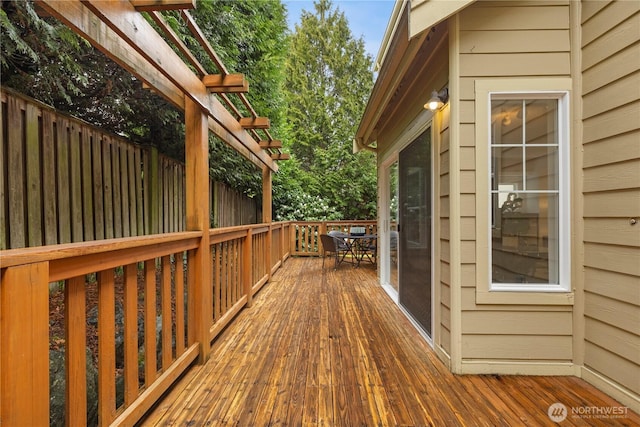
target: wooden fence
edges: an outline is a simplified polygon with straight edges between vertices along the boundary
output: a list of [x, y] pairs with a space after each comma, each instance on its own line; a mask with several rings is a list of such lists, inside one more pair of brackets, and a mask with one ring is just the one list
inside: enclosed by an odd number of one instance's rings
[[[159, 154], [156, 149], [132, 144], [121, 138], [105, 132], [80, 120], [64, 115], [45, 105], [3, 87], [0, 91], [1, 104], [0, 173], [0, 249], [19, 248], [181, 231], [185, 231], [185, 184], [183, 164]], [[260, 204], [223, 184], [211, 182], [211, 223], [219, 227], [255, 223], [261, 219]]]

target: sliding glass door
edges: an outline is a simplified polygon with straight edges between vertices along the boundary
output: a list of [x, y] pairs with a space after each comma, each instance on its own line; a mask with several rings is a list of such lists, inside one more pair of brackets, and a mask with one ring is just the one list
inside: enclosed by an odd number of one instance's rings
[[398, 236], [399, 302], [430, 337], [432, 333], [432, 288], [431, 279], [432, 253], [431, 222], [432, 214], [431, 191], [431, 129], [429, 128], [399, 153], [398, 175], [399, 185], [398, 201], [399, 231]]

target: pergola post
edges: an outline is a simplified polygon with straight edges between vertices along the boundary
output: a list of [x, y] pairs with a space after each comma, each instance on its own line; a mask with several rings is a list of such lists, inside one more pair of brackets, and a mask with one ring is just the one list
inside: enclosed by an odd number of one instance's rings
[[48, 286], [49, 270], [49, 262], [38, 262], [4, 269], [1, 279], [0, 290], [0, 359], [0, 424], [8, 426], [49, 425], [49, 290]]
[[197, 104], [186, 97], [185, 102], [185, 152], [186, 198], [186, 227], [188, 231], [201, 231], [202, 235], [199, 246], [195, 251], [193, 280], [189, 284], [193, 299], [194, 338], [200, 345], [200, 352], [199, 363], [203, 363], [208, 359], [210, 346], [209, 327], [212, 321], [212, 290], [209, 284], [211, 279], [209, 224], [209, 190], [208, 127], [207, 113]]
[[262, 213], [262, 222], [268, 224], [269, 228], [267, 235], [267, 246], [266, 257], [268, 277], [269, 281], [271, 279], [272, 265], [273, 267], [272, 258], [272, 180], [272, 171], [267, 167], [262, 167], [262, 186], [263, 190]]

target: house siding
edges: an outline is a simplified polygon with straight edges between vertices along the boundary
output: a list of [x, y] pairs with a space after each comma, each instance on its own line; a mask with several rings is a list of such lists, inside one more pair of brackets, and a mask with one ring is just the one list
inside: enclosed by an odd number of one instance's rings
[[438, 198], [439, 210], [433, 214], [437, 215], [434, 222], [439, 229], [436, 235], [440, 239], [436, 244], [438, 249], [434, 258], [434, 262], [439, 262], [439, 277], [434, 278], [440, 288], [440, 299], [435, 303], [439, 305], [439, 318], [434, 319], [439, 329], [439, 335], [435, 334], [436, 343], [449, 355], [451, 354], [451, 284], [450, 229], [450, 167], [449, 162], [450, 150], [449, 107], [447, 106], [440, 115], [441, 121], [438, 138], [436, 142], [438, 148], [436, 161], [438, 165], [438, 174], [435, 184], [435, 194]]
[[640, 395], [640, 262], [640, 224], [631, 225], [630, 218], [640, 219], [640, 56], [640, 3], [620, 1], [614, 2], [582, 2], [581, 18], [583, 133], [583, 153], [584, 281], [584, 365], [586, 370], [606, 379], [636, 396]]
[[[546, 2], [542, 4], [534, 2], [478, 2], [459, 13], [460, 75], [460, 176], [461, 278], [461, 328], [462, 338], [461, 359], [469, 366], [464, 372], [487, 371], [482, 366], [490, 363], [494, 370], [516, 373], [499, 367], [500, 363], [518, 367], [520, 373], [539, 373], [534, 366], [571, 363], [573, 358], [572, 332], [573, 328], [572, 306], [476, 304], [476, 288], [478, 280], [476, 260], [476, 235], [486, 231], [486, 215], [476, 216], [475, 208], [476, 174], [475, 105], [475, 80], [487, 78], [501, 78], [570, 77], [571, 71], [569, 2]], [[520, 365], [523, 361], [532, 362], [528, 365]]]

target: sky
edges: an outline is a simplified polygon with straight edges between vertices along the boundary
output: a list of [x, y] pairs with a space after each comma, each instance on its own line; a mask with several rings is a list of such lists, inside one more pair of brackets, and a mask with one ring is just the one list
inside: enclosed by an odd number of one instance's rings
[[[365, 43], [365, 48], [375, 62], [394, 4], [394, 0], [332, 0], [333, 5], [345, 14], [354, 38], [358, 38], [362, 37]], [[312, 0], [284, 0], [283, 2], [287, 8], [288, 12], [288, 24], [290, 29], [293, 30], [295, 24], [300, 22], [300, 14], [303, 9], [312, 13], [316, 12]]]

